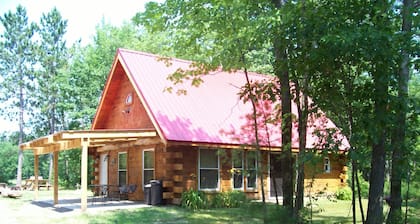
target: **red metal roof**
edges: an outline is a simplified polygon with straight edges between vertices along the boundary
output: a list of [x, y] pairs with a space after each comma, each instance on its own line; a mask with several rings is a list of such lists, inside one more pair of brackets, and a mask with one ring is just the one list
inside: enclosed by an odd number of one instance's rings
[[[134, 86], [144, 100], [151, 116], [160, 132], [166, 140], [171, 141], [219, 144], [232, 144], [237, 145], [252, 144], [255, 140], [251, 117], [252, 111], [252, 106], [250, 102], [245, 103], [238, 97], [239, 88], [245, 85], [246, 79], [243, 71], [230, 72], [218, 71], [202, 76], [204, 82], [198, 87], [192, 86], [187, 82], [175, 85], [166, 78], [179, 68], [188, 70], [192, 62], [178, 59], [171, 59], [169, 66], [156, 55], [123, 49], [119, 49], [116, 58], [120, 60]], [[307, 147], [312, 148], [321, 140], [313, 134], [315, 129], [335, 128], [334, 124], [323, 115], [319, 118], [313, 118], [307, 136]], [[264, 127], [259, 132], [262, 144], [267, 146], [269, 140], [272, 146], [281, 147], [281, 133], [279, 124], [268, 124], [269, 139]], [[186, 90], [186, 95], [180, 95], [163, 90], [168, 87], [172, 87]], [[267, 103], [258, 105], [260, 109], [270, 116], [273, 105]], [[254, 73], [249, 73], [250, 80], [264, 80], [272, 77]], [[296, 123], [293, 128], [293, 147], [298, 149], [297, 126]], [[343, 143], [342, 149], [348, 146], [347, 140], [338, 134], [336, 138], [341, 138]], [[297, 110], [294, 103], [292, 108], [295, 115]], [[262, 118], [258, 126], [263, 126]]]

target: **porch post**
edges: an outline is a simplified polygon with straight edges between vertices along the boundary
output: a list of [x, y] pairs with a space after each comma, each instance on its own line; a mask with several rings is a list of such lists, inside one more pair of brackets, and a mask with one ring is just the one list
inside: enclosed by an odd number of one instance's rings
[[58, 151], [54, 151], [53, 155], [53, 159], [54, 177], [54, 182], [53, 186], [54, 194], [54, 205], [57, 205], [58, 203], [58, 157], [59, 153]]
[[34, 179], [35, 177], [34, 184], [34, 199], [37, 200], [38, 200], [38, 178], [39, 172], [38, 168], [39, 160], [39, 156], [38, 154], [34, 154]]
[[81, 211], [84, 212], [86, 211], [87, 207], [87, 186], [88, 166], [88, 151], [89, 139], [82, 139], [82, 147], [81, 166]]

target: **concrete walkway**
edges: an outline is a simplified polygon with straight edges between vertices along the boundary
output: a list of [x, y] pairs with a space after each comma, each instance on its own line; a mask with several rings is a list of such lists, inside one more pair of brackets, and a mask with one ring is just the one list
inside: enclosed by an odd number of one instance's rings
[[[119, 201], [113, 200], [97, 200], [89, 199], [88, 202], [87, 213], [91, 213], [100, 212], [108, 210], [132, 209], [137, 208], [150, 207], [150, 205], [145, 204], [141, 201], [135, 201], [123, 200]], [[53, 204], [53, 200], [44, 200], [32, 201], [31, 204], [39, 207], [60, 213], [68, 213], [81, 212], [80, 208], [81, 204], [80, 199], [63, 199], [59, 200], [58, 204], [54, 206]]]

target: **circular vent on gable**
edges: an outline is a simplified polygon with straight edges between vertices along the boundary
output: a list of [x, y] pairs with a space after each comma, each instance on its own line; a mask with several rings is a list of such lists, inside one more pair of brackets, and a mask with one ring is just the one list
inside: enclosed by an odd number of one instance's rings
[[132, 93], [129, 93], [126, 98], [125, 101], [125, 105], [131, 105], [133, 101], [133, 97]]

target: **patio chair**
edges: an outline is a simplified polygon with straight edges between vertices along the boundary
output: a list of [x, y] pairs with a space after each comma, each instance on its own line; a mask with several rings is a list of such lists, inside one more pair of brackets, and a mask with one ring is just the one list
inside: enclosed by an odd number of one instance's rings
[[135, 184], [130, 184], [128, 185], [124, 185], [119, 187], [119, 193], [120, 191], [119, 197], [120, 201], [121, 199], [128, 200], [129, 196], [128, 198], [129, 195], [134, 193], [136, 191], [137, 187], [137, 185]]

